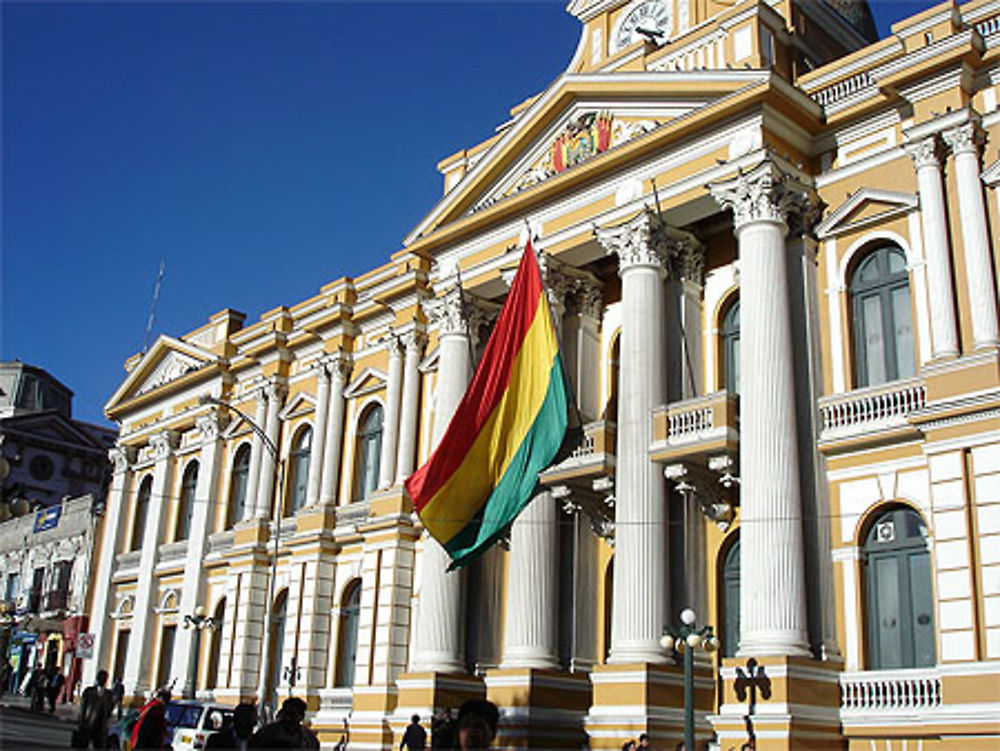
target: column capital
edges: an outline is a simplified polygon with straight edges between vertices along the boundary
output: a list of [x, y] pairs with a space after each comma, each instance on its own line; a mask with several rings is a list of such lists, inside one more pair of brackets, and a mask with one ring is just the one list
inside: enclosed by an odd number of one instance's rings
[[634, 268], [653, 268], [666, 277], [667, 250], [663, 232], [664, 226], [657, 215], [647, 207], [632, 219], [615, 227], [595, 228], [595, 234], [599, 243], [604, 247], [608, 255], [617, 255], [619, 259], [619, 276]]
[[916, 168], [934, 167], [936, 169], [940, 169], [939, 142], [936, 136], [932, 135], [920, 140], [914, 141], [904, 144], [904, 148], [913, 160]]
[[985, 142], [985, 133], [976, 122], [970, 121], [948, 130], [942, 132], [942, 139], [955, 156], [970, 154], [978, 158], [980, 149]]
[[113, 474], [120, 474], [129, 470], [135, 460], [137, 453], [135, 447], [118, 444], [108, 450], [108, 455], [112, 465], [112, 470]]
[[282, 400], [287, 392], [287, 386], [282, 382], [276, 379], [273, 379], [262, 386], [262, 391], [267, 400]]
[[179, 444], [179, 437], [176, 431], [170, 430], [164, 430], [151, 436], [149, 442], [152, 448], [152, 452], [155, 460], [159, 461], [168, 458]]
[[407, 355], [412, 355], [419, 356], [426, 345], [427, 339], [426, 334], [422, 331], [418, 329], [411, 329], [400, 337]]
[[600, 321], [602, 314], [604, 302], [603, 288], [600, 284], [582, 283], [577, 289], [574, 298], [575, 310], [585, 317]]
[[797, 229], [808, 230], [818, 215], [821, 203], [813, 188], [805, 184], [776, 163], [774, 159], [769, 156], [748, 172], [739, 172], [735, 178], [708, 185], [713, 197], [722, 208], [732, 210], [734, 215], [734, 226], [738, 230], [752, 223], [763, 222], [780, 224], [787, 230], [794, 220]]
[[212, 407], [207, 413], [197, 416], [195, 420], [196, 428], [200, 433], [203, 444], [209, 444], [219, 439], [221, 430], [224, 426], [224, 422], [225, 418], [221, 411]]
[[333, 379], [337, 379], [346, 382], [353, 367], [353, 358], [350, 354], [338, 348], [338, 351], [330, 354], [324, 358]]
[[425, 311], [432, 324], [438, 327], [440, 336], [459, 336], [476, 337], [479, 326], [488, 320], [485, 301], [470, 293], [462, 290], [458, 285], [454, 285], [441, 296], [424, 301]]

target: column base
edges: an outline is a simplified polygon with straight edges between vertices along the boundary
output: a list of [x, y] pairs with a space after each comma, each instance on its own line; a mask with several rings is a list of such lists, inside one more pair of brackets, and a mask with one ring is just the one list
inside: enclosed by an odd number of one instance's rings
[[709, 717], [722, 748], [742, 748], [747, 744], [756, 751], [788, 751], [802, 749], [831, 750], [846, 749], [846, 741], [840, 731], [840, 691], [839, 678], [842, 662], [825, 662], [799, 657], [773, 656], [755, 658], [756, 666], [752, 683], [747, 680], [751, 674], [747, 660], [740, 658], [725, 658], [721, 669], [723, 698], [718, 714]]
[[578, 749], [586, 743], [584, 720], [591, 702], [591, 685], [585, 673], [571, 673], [558, 669], [520, 668], [500, 668], [488, 672], [485, 680], [487, 698], [501, 708], [504, 716], [494, 745], [505, 748], [569, 748]]
[[[683, 666], [652, 663], [597, 665], [591, 675], [593, 699], [585, 724], [591, 749], [605, 749], [618, 751], [627, 739], [636, 739], [642, 733], [648, 733], [653, 748], [672, 749], [684, 738], [684, 691]], [[697, 662], [694, 667], [695, 727], [698, 744], [712, 739], [712, 729], [707, 717], [714, 707], [715, 691], [714, 666], [709, 662]]]

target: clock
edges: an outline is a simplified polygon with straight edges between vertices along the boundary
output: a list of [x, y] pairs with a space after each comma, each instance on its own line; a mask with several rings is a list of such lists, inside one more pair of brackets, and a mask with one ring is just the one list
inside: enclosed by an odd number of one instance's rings
[[[643, 0], [624, 13], [613, 35], [613, 52], [617, 52], [643, 39], [653, 39], [661, 43], [665, 41], [672, 30], [672, 0]], [[641, 32], [650, 32], [645, 35]]]

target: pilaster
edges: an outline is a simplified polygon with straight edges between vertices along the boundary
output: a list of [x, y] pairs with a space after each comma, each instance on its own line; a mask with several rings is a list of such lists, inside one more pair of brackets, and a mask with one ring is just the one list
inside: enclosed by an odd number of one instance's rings
[[378, 489], [384, 489], [391, 487], [395, 478], [396, 461], [399, 444], [400, 413], [405, 345], [401, 337], [393, 333], [386, 338], [389, 352], [388, 384], [386, 394], [386, 403], [379, 469]]
[[419, 365], [427, 337], [419, 330], [412, 330], [404, 336], [405, 356], [403, 368], [403, 381], [401, 401], [399, 447], [396, 466], [395, 483], [400, 484], [414, 472], [416, 455], [417, 421], [419, 411], [420, 379]]
[[324, 356], [313, 366], [316, 373], [316, 403], [312, 428], [312, 445], [310, 458], [306, 497], [306, 506], [313, 506], [319, 502], [323, 480], [322, 476], [327, 465], [324, 463], [327, 434], [327, 423], [329, 416], [331, 381], [331, 371], [327, 360]]
[[324, 468], [320, 496], [320, 502], [324, 504], [336, 504], [339, 483], [345, 407], [343, 394], [352, 368], [352, 359], [347, 353], [339, 352], [330, 358], [331, 375], [330, 395], [323, 454], [323, 464]]

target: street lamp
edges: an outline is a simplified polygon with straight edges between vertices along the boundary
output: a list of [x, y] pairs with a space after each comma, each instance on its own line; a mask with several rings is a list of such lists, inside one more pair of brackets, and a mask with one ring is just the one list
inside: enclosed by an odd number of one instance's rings
[[190, 653], [187, 678], [182, 693], [184, 699], [194, 699], [196, 690], [197, 664], [200, 651], [201, 634], [204, 629], [214, 630], [216, 625], [215, 620], [211, 617], [205, 615], [204, 607], [199, 605], [195, 609], [194, 614], [185, 614], [182, 628], [189, 629], [194, 628], [193, 639], [193, 647]]
[[268, 715], [269, 700], [267, 688], [267, 676], [266, 661], [268, 648], [272, 640], [274, 597], [276, 570], [280, 538], [282, 492], [284, 464], [274, 443], [255, 420], [235, 406], [219, 398], [206, 394], [199, 397], [199, 404], [209, 404], [219, 406], [238, 414], [259, 438], [272, 457], [276, 486], [276, 495], [272, 522], [274, 527], [272, 553], [269, 563], [268, 594], [266, 603], [264, 631], [261, 645], [257, 697], [258, 716], [263, 724], [270, 719]]
[[677, 628], [667, 625], [660, 640], [661, 646], [667, 651], [675, 650], [683, 654], [684, 666], [684, 751], [695, 751], [694, 719], [694, 700], [693, 677], [694, 650], [700, 648], [709, 653], [717, 650], [719, 643], [710, 625], [700, 627], [696, 626], [696, 615], [693, 609], [686, 608], [680, 612], [681, 627]]

